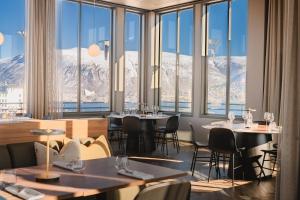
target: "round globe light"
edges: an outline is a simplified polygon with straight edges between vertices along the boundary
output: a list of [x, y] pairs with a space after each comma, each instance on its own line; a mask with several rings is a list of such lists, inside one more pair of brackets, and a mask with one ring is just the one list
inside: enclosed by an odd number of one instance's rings
[[88, 53], [91, 57], [95, 57], [100, 55], [100, 48], [97, 44], [93, 43], [95, 44], [91, 44], [88, 49]]
[[0, 45], [2, 45], [3, 44], [5, 39], [3, 34], [0, 32]]

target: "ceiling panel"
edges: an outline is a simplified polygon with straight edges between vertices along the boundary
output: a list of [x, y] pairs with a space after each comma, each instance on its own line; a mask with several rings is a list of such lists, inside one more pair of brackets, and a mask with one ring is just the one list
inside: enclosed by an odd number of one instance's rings
[[170, 6], [172, 6], [184, 3], [195, 1], [196, 0], [105, 0], [103, 1], [129, 6], [140, 8], [148, 10], [153, 10]]

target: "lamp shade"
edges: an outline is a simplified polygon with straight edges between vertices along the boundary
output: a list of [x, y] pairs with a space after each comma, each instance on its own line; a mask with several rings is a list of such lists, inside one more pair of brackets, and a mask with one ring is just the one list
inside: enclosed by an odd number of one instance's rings
[[2, 45], [4, 43], [5, 39], [3, 33], [0, 32], [0, 45]]
[[95, 44], [91, 44], [88, 49], [88, 54], [93, 57], [99, 56], [100, 54], [100, 48], [97, 44], [93, 43]]

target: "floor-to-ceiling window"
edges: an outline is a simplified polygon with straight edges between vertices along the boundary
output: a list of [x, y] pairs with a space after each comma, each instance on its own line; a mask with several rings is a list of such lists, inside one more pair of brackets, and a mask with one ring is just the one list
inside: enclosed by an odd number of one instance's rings
[[24, 84], [24, 50], [25, 16], [25, 6], [26, 0], [1, 0], [0, 3], [0, 113], [13, 111], [14, 112], [22, 112], [23, 108]]
[[161, 15], [161, 34], [160, 41], [161, 39], [160, 76], [160, 89], [159, 102], [160, 110], [164, 111], [192, 113], [192, 94], [193, 86], [192, 82], [193, 78], [193, 61], [194, 25], [193, 8], [171, 12]]
[[231, 0], [209, 4], [205, 7], [206, 17], [206, 44], [206, 56], [207, 78], [207, 114], [211, 114], [224, 115], [231, 111], [240, 116], [245, 108], [246, 72], [247, 44], [247, 7], [248, 0]]
[[[61, 65], [63, 69], [63, 92], [64, 112], [98, 112], [110, 110], [111, 84], [110, 71], [111, 61], [110, 57], [111, 47], [112, 12], [110, 8], [103, 7], [95, 5], [65, 0], [59, 0], [58, 19], [58, 48], [60, 49], [61, 61]], [[100, 53], [95, 56], [91, 56], [88, 51], [89, 46], [94, 43], [100, 47]]]
[[126, 11], [125, 16], [125, 45], [124, 43], [125, 49], [125, 67], [124, 100], [124, 109], [138, 109], [140, 100], [140, 63], [141, 35], [141, 15], [137, 13]]

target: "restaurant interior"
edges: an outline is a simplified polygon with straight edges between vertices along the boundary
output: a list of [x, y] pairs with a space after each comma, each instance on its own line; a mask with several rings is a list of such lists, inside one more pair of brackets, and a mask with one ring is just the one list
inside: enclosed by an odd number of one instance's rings
[[0, 200], [72, 199], [103, 200], [220, 200], [235, 199], [240, 200], [257, 199], [300, 200], [300, 55], [300, 4], [297, 0], [88, 0], [0, 0]]

